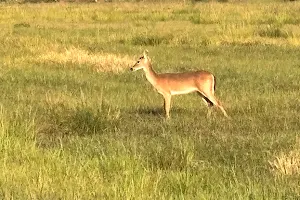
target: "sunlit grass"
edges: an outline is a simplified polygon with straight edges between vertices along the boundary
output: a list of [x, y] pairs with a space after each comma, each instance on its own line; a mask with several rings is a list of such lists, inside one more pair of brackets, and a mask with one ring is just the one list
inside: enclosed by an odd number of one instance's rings
[[49, 62], [64, 66], [70, 64], [78, 67], [84, 65], [90, 66], [91, 69], [100, 72], [111, 72], [118, 73], [121, 71], [128, 70], [129, 66], [132, 65], [132, 57], [131, 59], [127, 56], [122, 57], [117, 55], [105, 53], [103, 54], [99, 53], [97, 54], [93, 54], [83, 50], [72, 47], [69, 49], [67, 49], [62, 52], [48, 52], [44, 54], [39, 56], [36, 60], [37, 62], [42, 63]]

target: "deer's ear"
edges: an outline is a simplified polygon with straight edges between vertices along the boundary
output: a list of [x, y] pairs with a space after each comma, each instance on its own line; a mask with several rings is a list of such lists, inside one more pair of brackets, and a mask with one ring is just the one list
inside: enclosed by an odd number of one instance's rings
[[146, 60], [148, 57], [148, 50], [144, 50], [143, 55]]

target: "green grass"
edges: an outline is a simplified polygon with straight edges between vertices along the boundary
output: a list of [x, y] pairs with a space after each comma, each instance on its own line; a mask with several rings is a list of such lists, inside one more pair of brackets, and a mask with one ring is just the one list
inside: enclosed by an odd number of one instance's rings
[[[200, 3], [196, 4], [146, 3], [132, 3], [66, 4], [0, 4], [0, 151], [0, 199], [295, 199], [300, 198], [299, 180], [300, 176], [300, 158], [299, 121], [300, 103], [299, 99], [300, 53], [300, 3]], [[128, 66], [133, 65], [144, 49], [148, 49], [155, 69], [159, 72], [178, 72], [200, 69], [212, 71], [218, 77], [216, 94], [223, 103], [232, 120], [228, 120], [215, 108], [210, 119], [206, 117], [207, 109], [198, 95], [192, 94], [172, 97], [171, 120], [165, 120], [162, 107], [163, 99], [150, 85], [140, 71], [131, 73]]]

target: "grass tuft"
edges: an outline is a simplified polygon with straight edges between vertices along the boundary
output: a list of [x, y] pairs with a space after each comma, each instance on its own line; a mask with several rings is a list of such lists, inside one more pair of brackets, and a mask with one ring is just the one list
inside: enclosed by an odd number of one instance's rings
[[275, 158], [273, 161], [269, 161], [270, 164], [274, 172], [285, 175], [300, 175], [300, 144], [299, 140], [296, 144], [296, 146], [294, 149], [287, 153], [281, 153], [277, 156]]

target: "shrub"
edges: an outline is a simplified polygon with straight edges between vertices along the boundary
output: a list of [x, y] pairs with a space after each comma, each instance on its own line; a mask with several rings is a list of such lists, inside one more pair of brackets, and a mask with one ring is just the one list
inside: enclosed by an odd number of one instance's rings
[[150, 35], [138, 35], [140, 36], [136, 36], [131, 39], [131, 43], [134, 45], [151, 46], [156, 46], [162, 44], [169, 44], [173, 37], [172, 35], [164, 36]]
[[282, 37], [283, 38], [287, 38], [289, 36], [288, 32], [282, 30], [280, 26], [276, 25], [266, 25], [268, 26], [264, 28], [259, 30], [258, 33], [259, 36], [263, 37], [278, 38]]
[[16, 23], [18, 24], [14, 24], [14, 28], [30, 28], [30, 24], [26, 23]]

